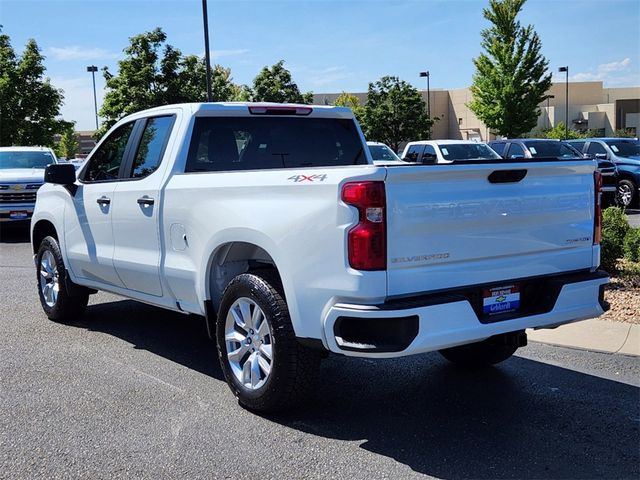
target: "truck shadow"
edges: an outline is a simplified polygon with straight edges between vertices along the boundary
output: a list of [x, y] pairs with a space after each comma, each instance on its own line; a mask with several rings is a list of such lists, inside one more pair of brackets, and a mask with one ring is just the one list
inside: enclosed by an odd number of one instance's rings
[[[371, 360], [332, 356], [324, 361], [315, 394], [305, 407], [285, 414], [263, 416], [270, 421], [315, 436], [354, 443], [369, 452], [391, 458], [417, 472], [441, 478], [638, 478], [640, 471], [640, 388], [521, 357], [514, 357], [497, 367], [470, 372], [451, 367], [436, 353], [392, 360]], [[127, 300], [91, 306], [88, 311], [86, 328], [117, 336], [132, 344], [219, 380], [223, 379], [214, 350], [201, 318], [181, 315]], [[577, 352], [588, 361], [614, 362], [617, 357]], [[371, 465], [363, 465], [363, 472], [370, 471]]]
[[30, 243], [30, 225], [29, 221], [21, 221], [19, 222], [12, 222], [0, 223], [0, 243]]

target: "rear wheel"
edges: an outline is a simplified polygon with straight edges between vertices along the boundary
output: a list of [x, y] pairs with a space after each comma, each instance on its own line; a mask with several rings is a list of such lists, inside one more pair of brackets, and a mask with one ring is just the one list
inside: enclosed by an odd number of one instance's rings
[[42, 308], [49, 319], [61, 322], [72, 322], [85, 311], [88, 301], [89, 293], [77, 285], [73, 294], [67, 289], [71, 283], [67, 278], [67, 274], [57, 240], [53, 237], [47, 236], [42, 241], [36, 258], [38, 290]]
[[618, 181], [617, 192], [617, 198], [619, 205], [626, 208], [632, 206], [635, 200], [637, 190], [637, 186], [630, 180], [625, 179]]
[[268, 272], [258, 274], [242, 274], [233, 279], [226, 288], [221, 303], [216, 327], [218, 352], [223, 372], [229, 386], [241, 405], [256, 411], [277, 411], [293, 406], [301, 401], [310, 393], [320, 362], [320, 353], [305, 347], [298, 342], [295, 336], [284, 297], [277, 276]]
[[511, 357], [519, 347], [516, 343], [512, 341], [506, 342], [507, 336], [490, 337], [483, 341], [441, 350], [439, 352], [444, 358], [457, 365], [469, 368], [476, 368], [483, 367], [499, 363]]

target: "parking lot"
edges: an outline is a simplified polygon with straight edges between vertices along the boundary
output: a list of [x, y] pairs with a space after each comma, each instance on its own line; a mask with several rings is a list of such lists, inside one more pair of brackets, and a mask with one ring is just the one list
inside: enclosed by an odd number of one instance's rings
[[469, 373], [449, 366], [437, 353], [395, 360], [374, 361], [330, 356], [323, 364], [317, 389], [310, 404], [296, 411], [275, 416], [259, 416], [239, 408], [222, 378], [213, 344], [207, 339], [202, 319], [169, 312], [103, 293], [93, 296], [85, 317], [75, 326], [49, 322], [39, 308], [27, 229], [3, 227], [0, 251], [1, 342], [0, 347], [0, 478], [33, 478], [406, 478], [426, 476], [444, 478], [639, 478], [640, 363], [636, 357], [593, 353], [532, 344], [497, 368]]

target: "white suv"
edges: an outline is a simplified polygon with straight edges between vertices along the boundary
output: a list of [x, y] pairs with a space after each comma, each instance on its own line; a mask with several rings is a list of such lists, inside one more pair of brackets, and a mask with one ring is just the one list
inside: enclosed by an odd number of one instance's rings
[[408, 143], [405, 148], [401, 157], [403, 160], [416, 163], [429, 164], [445, 164], [470, 160], [474, 161], [481, 160], [499, 160], [501, 157], [492, 149], [487, 144], [475, 141], [455, 140], [431, 140], [427, 141], [417, 141]]

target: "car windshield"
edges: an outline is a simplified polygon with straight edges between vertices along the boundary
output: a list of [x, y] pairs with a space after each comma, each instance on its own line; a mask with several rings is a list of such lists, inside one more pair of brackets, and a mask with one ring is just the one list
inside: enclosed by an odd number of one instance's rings
[[559, 158], [576, 158], [574, 157], [582, 158], [582, 155], [572, 146], [566, 143], [558, 141], [528, 141], [523, 143], [525, 144], [531, 154], [532, 158], [554, 157]]
[[635, 157], [640, 156], [640, 143], [638, 140], [630, 139], [622, 139], [618, 140], [606, 140], [607, 145], [611, 148], [615, 155], [625, 157]]
[[485, 160], [500, 159], [501, 157], [487, 145], [480, 143], [472, 143], [468, 144], [454, 144], [438, 145], [439, 148], [444, 159], [448, 161], [473, 160]]
[[367, 145], [371, 153], [373, 160], [394, 161], [400, 160], [398, 156], [386, 145]]
[[48, 165], [54, 163], [54, 159], [50, 152], [44, 151], [0, 151], [0, 169], [38, 168], [39, 169], [43, 169]]

